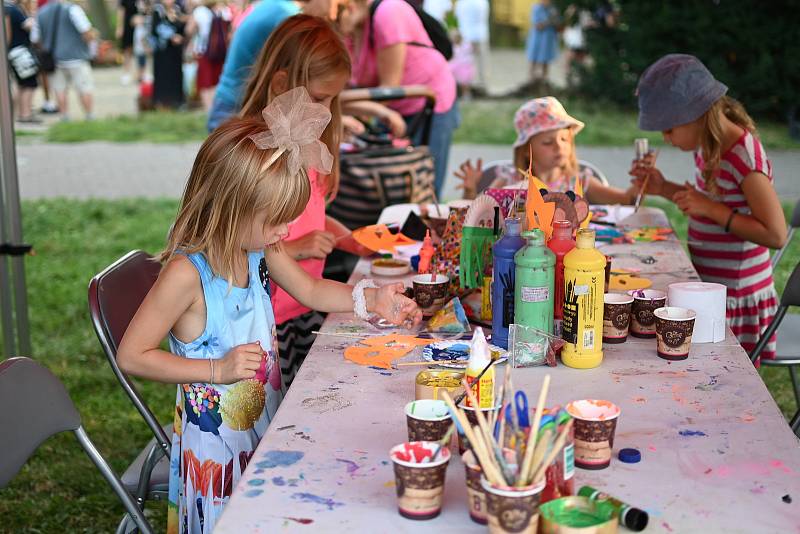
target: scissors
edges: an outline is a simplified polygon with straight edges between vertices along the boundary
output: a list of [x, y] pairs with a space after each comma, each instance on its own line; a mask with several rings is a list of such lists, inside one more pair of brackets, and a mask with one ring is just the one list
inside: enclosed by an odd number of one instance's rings
[[529, 407], [527, 395], [522, 391], [517, 391], [515, 395], [515, 406], [519, 428], [526, 428], [530, 426], [529, 415]]

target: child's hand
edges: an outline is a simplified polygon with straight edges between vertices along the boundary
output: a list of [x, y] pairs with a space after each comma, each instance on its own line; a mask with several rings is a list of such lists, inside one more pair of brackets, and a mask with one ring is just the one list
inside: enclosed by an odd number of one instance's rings
[[647, 157], [641, 160], [634, 161], [629, 172], [634, 178], [631, 182], [636, 189], [638, 194], [646, 180], [647, 181], [645, 193], [655, 195], [663, 195], [664, 191], [664, 185], [666, 180], [660, 170], [647, 162]]
[[325, 259], [331, 252], [336, 245], [336, 238], [333, 233], [325, 231], [315, 230], [297, 239], [290, 241], [284, 241], [283, 245], [290, 256], [296, 260], [309, 259], [307, 258]]
[[404, 295], [405, 288], [401, 282], [384, 286], [376, 290], [374, 298], [374, 307], [371, 311], [379, 315], [393, 324], [401, 325], [407, 328], [411, 328], [419, 324], [422, 318], [422, 312], [414, 301]]
[[405, 121], [399, 113], [387, 107], [384, 111], [380, 119], [390, 130], [394, 138], [401, 138], [405, 136], [407, 126]]
[[456, 189], [463, 189], [463, 198], [468, 199], [474, 199], [477, 195], [477, 187], [482, 175], [482, 159], [478, 157], [475, 168], [472, 164], [470, 159], [461, 164], [458, 171], [454, 172], [454, 175], [458, 178], [462, 180], [462, 184], [457, 184]]
[[692, 184], [686, 182], [683, 190], [676, 192], [673, 197], [673, 201], [686, 215], [695, 216], [708, 216], [714, 202], [705, 195], [697, 190]]
[[265, 353], [259, 342], [237, 345], [231, 349], [224, 357], [216, 362], [214, 382], [222, 384], [230, 384], [242, 380], [254, 378], [261, 365]]

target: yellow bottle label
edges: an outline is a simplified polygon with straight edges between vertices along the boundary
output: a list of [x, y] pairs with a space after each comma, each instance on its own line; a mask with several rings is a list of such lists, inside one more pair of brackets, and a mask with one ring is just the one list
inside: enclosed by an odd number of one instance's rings
[[492, 277], [484, 276], [482, 290], [481, 311], [480, 316], [483, 321], [492, 321], [492, 281], [493, 281]]
[[[495, 406], [494, 391], [494, 367], [492, 367], [484, 373], [477, 385], [473, 389], [480, 408], [491, 408]], [[471, 376], [468, 370], [467, 375], [467, 383], [471, 386], [475, 383], [478, 373]], [[472, 406], [469, 400], [467, 397], [467, 405]]]
[[[602, 331], [603, 311], [604, 271], [584, 271], [572, 269], [565, 269], [565, 293], [563, 313], [562, 338], [567, 342], [562, 350], [562, 356], [572, 357], [591, 356], [602, 358]], [[600, 364], [598, 359], [595, 365]]]

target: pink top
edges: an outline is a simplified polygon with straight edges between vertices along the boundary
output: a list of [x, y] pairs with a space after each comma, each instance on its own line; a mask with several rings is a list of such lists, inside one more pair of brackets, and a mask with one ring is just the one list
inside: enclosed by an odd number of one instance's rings
[[[442, 54], [435, 49], [414, 9], [404, 0], [382, 0], [374, 15], [374, 28], [370, 31], [371, 22], [368, 18], [365, 24], [362, 41], [358, 57], [354, 57], [353, 83], [358, 86], [371, 87], [379, 85], [377, 69], [377, 50], [399, 43], [419, 43], [426, 46], [410, 45], [406, 47], [406, 58], [400, 85], [426, 85], [436, 94], [435, 113], [444, 113], [451, 109], [456, 98], [456, 84], [447, 62]], [[405, 116], [412, 115], [420, 111], [424, 106], [424, 101], [420, 98], [389, 102], [389, 106]], [[370, 43], [370, 33], [375, 43]], [[351, 43], [351, 55], [355, 56]]]
[[[318, 173], [310, 168], [309, 175], [311, 186], [311, 194], [307, 205], [302, 214], [289, 225], [289, 234], [285, 241], [295, 240], [315, 230], [325, 231], [325, 189], [324, 182], [320, 182]], [[277, 325], [311, 311], [308, 307], [303, 306], [282, 289], [273, 284], [272, 294], [273, 311]], [[299, 265], [310, 275], [316, 279], [321, 279], [325, 260], [317, 259], [298, 260]]]

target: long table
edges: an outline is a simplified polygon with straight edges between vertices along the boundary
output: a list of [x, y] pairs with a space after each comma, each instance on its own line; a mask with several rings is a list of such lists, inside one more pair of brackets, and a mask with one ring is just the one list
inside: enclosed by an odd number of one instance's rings
[[[689, 359], [671, 363], [656, 356], [655, 340], [628, 339], [625, 344], [604, 346], [604, 363], [591, 370], [576, 370], [565, 366], [513, 369], [514, 384], [535, 399], [545, 373], [552, 376], [548, 405], [563, 404], [578, 398], [604, 398], [621, 406], [613, 451], [630, 446], [641, 450], [641, 463], [625, 464], [613, 458], [610, 468], [596, 472], [576, 469], [575, 488], [589, 484], [649, 512], [651, 521], [645, 532], [681, 533], [686, 532], [800, 532], [800, 445], [743, 349], [729, 330], [724, 342], [692, 345]], [[436, 519], [418, 522], [399, 517], [389, 448], [408, 439], [403, 406], [414, 397], [414, 382], [420, 366], [388, 370], [359, 366], [343, 359], [343, 350], [359, 339], [320, 334], [246, 470], [216, 528], [216, 533], [329, 532], [486, 532], [486, 527], [473, 523], [468, 517], [463, 463], [454, 455], [448, 468], [442, 514]], [[674, 282], [698, 278], [680, 243], [673, 241], [604, 246], [603, 252], [616, 255], [613, 268], [631, 267], [664, 273], [650, 276], [656, 289]], [[370, 331], [368, 325], [349, 314], [330, 314], [322, 330], [342, 334]], [[648, 208], [649, 224], [669, 225], [662, 211]], [[369, 264], [362, 260], [354, 272], [353, 281], [368, 275]], [[633, 253], [654, 256], [656, 264], [644, 265]], [[498, 367], [497, 380], [502, 380], [503, 366]]]

